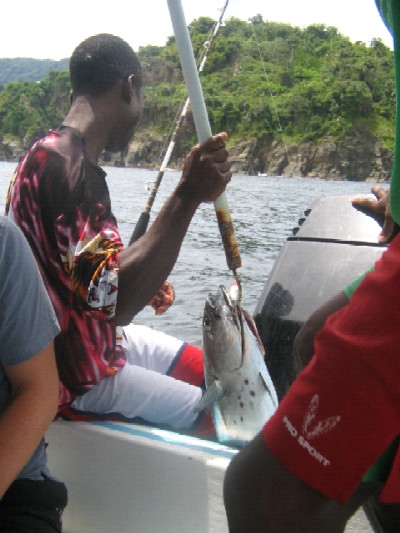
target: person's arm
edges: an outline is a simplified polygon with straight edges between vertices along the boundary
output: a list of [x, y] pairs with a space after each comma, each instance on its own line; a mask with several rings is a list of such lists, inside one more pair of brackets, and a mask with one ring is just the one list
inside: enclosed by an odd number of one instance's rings
[[0, 366], [2, 370], [0, 383], [1, 391], [0, 422], [0, 497], [30, 459], [46, 429], [56, 414], [58, 403], [59, 382], [54, 353], [53, 340], [60, 330], [36, 263], [28, 244], [20, 229], [7, 218], [0, 217], [0, 298], [2, 305], [0, 337]]
[[347, 305], [353, 294], [364, 278], [375, 267], [373, 266], [357, 278], [351, 282], [341, 291], [315, 311], [311, 315], [298, 332], [294, 340], [293, 349], [298, 371], [306, 366], [314, 354], [314, 341], [317, 334], [322, 328], [327, 318], [332, 314]]
[[15, 365], [6, 366], [5, 371], [12, 388], [12, 398], [6, 409], [0, 414], [0, 498], [25, 465], [38, 445], [45, 431], [54, 418], [57, 412], [59, 387], [57, 370], [55, 360], [53, 342], [52, 342], [31, 359]]
[[183, 240], [196, 209], [203, 202], [215, 200], [224, 190], [231, 178], [230, 165], [227, 160], [228, 154], [224, 142], [225, 136], [217, 135], [205, 143], [194, 147], [185, 161], [182, 176], [176, 188], [164, 205], [155, 221], [145, 235], [121, 252], [119, 256], [119, 273], [116, 318], [118, 324], [123, 325], [129, 323], [135, 315], [152, 299], [169, 275], [176, 261]]
[[316, 335], [322, 328], [326, 320], [329, 316], [343, 307], [348, 303], [349, 299], [344, 291], [340, 291], [339, 293], [325, 303], [312, 314], [300, 329], [294, 340], [293, 348], [296, 364], [299, 371], [307, 365], [314, 354], [314, 341]]

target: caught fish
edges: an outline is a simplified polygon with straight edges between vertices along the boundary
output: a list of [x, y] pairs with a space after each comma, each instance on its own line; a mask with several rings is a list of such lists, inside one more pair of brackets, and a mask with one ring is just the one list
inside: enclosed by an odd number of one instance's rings
[[264, 349], [252, 318], [222, 285], [216, 295], [209, 294], [205, 304], [203, 320], [203, 350], [206, 391], [196, 408], [197, 412], [210, 407], [218, 438], [221, 443], [239, 447], [244, 445], [254, 437], [276, 410], [278, 403], [277, 395], [264, 360]]

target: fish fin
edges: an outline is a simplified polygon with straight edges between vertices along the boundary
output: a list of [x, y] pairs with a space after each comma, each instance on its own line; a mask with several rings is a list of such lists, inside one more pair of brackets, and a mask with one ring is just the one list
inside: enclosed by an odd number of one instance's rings
[[211, 407], [214, 403], [221, 399], [224, 393], [224, 391], [220, 381], [214, 380], [208, 388], [198, 403], [195, 408], [195, 412], [200, 412]]
[[215, 404], [212, 408], [212, 415], [215, 428], [218, 440], [221, 444], [230, 443], [232, 442], [232, 437], [227, 427], [219, 405]]
[[221, 410], [219, 404], [214, 404], [211, 410], [216, 433], [217, 435], [218, 442], [224, 445], [236, 448], [240, 448], [246, 445], [250, 440], [244, 440], [240, 435], [236, 435], [229, 430], [226, 424]]
[[276, 407], [278, 404], [278, 400], [276, 391], [271, 378], [270, 379], [270, 384], [268, 385], [266, 380], [262, 373], [263, 372], [259, 372], [259, 376], [264, 387], [271, 399], [275, 405]]
[[260, 351], [263, 357], [265, 357], [265, 348], [262, 342], [256, 325], [253, 318], [250, 314], [249, 312], [242, 308], [241, 307], [241, 311], [247, 325], [251, 333], [254, 337], [258, 345]]

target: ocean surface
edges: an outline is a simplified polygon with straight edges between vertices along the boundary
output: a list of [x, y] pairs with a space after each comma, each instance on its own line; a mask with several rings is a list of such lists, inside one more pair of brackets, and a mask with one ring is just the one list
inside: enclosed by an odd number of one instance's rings
[[[279, 251], [299, 219], [316, 198], [338, 194], [368, 194], [373, 184], [369, 183], [324, 180], [315, 178], [292, 178], [234, 175], [226, 193], [232, 216], [243, 265], [238, 271], [243, 289], [243, 305], [248, 311], [253, 312]], [[232, 273], [228, 268], [212, 202], [199, 207], [183, 243], [180, 255], [174, 269], [168, 279], [175, 287], [176, 299], [174, 304], [163, 316], [155, 316], [152, 309], [146, 308], [135, 317], [135, 322], [155, 328], [194, 344], [201, 345], [201, 329], [204, 304], [207, 294], [214, 291], [222, 284], [229, 287], [233, 281]], [[117, 217], [123, 242], [127, 243], [148, 197], [146, 187], [157, 177], [157, 171], [129, 168], [105, 167], [114, 213]], [[150, 225], [164, 201], [173, 189], [179, 178], [179, 172], [169, 170], [164, 176], [151, 213]], [[16, 163], [0, 162], [0, 206], [3, 211], [7, 191]]]

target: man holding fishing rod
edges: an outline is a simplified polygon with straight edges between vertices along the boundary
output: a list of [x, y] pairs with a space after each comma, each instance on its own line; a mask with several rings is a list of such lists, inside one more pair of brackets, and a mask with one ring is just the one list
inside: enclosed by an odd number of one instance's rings
[[143, 103], [142, 73], [140, 64], [132, 48], [120, 38], [105, 33], [87, 38], [75, 50], [70, 60], [70, 77], [72, 89], [71, 107], [61, 126], [36, 143], [20, 162], [13, 179], [8, 204], [9, 214], [24, 232], [37, 260], [61, 327], [61, 334], [56, 338], [55, 346], [60, 379], [60, 413], [73, 418], [75, 414], [117, 415], [127, 419], [140, 419], [159, 425], [164, 424], [174, 428], [196, 428], [201, 421], [194, 408], [203, 394], [203, 364], [201, 350], [160, 332], [131, 324], [133, 317], [151, 301], [155, 307], [164, 306], [163, 293], [158, 292], [172, 270], [191, 219], [200, 203], [214, 200], [224, 191], [232, 176], [223, 133], [193, 148], [186, 159], [180, 180], [151, 227], [140, 239], [124, 249], [111, 207], [105, 172], [97, 164], [102, 150], [121, 151], [126, 147], [132, 136], [141, 114]]
[[[233, 459], [227, 470], [224, 487], [224, 498], [231, 532], [306, 533], [342, 532], [352, 514], [372, 496], [388, 506], [400, 503], [400, 454], [399, 450], [400, 418], [400, 312], [400, 235], [397, 234], [372, 271], [365, 276], [345, 306], [336, 303], [336, 312], [328, 318], [315, 339], [312, 359], [296, 379], [273, 416], [265, 425], [261, 433]], [[396, 223], [400, 222], [400, 2], [396, 0], [376, 0], [379, 11], [393, 35], [397, 93], [395, 149], [390, 191], [390, 215]], [[370, 470], [379, 461], [379, 476]], [[399, 531], [397, 526], [387, 531]], [[389, 235], [381, 234], [384, 239]]]

